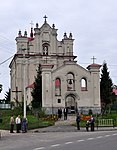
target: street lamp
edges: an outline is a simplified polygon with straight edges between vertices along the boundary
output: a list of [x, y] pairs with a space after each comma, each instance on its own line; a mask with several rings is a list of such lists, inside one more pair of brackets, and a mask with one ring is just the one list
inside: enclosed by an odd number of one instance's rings
[[[23, 54], [23, 60], [24, 64], [23, 71], [23, 76], [24, 82], [23, 80], [24, 84], [23, 82], [24, 90], [23, 88], [24, 94], [24, 118], [26, 118], [26, 70], [25, 72], [26, 67], [25, 69], [26, 64], [26, 60], [25, 57], [26, 59], [25, 51], [28, 50], [29, 50], [29, 43], [27, 43], [27, 49], [22, 47], [25, 45], [21, 45], [22, 48], [20, 48], [24, 51]], [[25, 34], [26, 35], [27, 35], [26, 31]]]
[[[26, 84], [25, 84], [26, 83], [26, 72], [25, 72], [25, 65], [26, 63], [25, 63], [25, 51], [24, 52], [23, 54], [24, 67], [23, 67], [23, 78], [24, 78], [24, 81], [23, 81], [24, 83], [23, 83], [24, 89], [23, 90], [24, 91], [24, 118], [26, 118]], [[25, 50], [25, 49], [24, 49]]]

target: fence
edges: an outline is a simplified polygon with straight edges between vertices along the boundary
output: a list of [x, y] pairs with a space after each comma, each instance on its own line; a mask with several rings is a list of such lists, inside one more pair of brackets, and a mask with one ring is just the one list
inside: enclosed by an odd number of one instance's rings
[[114, 119], [98, 119], [97, 122], [97, 130], [99, 126], [100, 127], [113, 127], [113, 129], [115, 124], [114, 123]]
[[0, 109], [10, 109], [11, 108], [11, 104], [0, 104]]

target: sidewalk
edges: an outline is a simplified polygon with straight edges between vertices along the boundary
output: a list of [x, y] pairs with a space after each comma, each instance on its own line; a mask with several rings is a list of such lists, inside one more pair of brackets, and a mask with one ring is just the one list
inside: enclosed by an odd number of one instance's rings
[[[2, 137], [11, 136], [24, 134], [31, 133], [37, 133], [52, 132], [87, 132], [85, 128], [81, 127], [80, 130], [76, 130], [78, 129], [74, 126], [70, 125], [59, 125], [55, 126], [51, 126], [43, 128], [36, 129], [30, 130], [26, 133], [15, 133], [17, 132], [11, 133], [7, 130], [0, 130], [1, 135], [1, 139]], [[97, 129], [95, 126], [95, 130], [94, 132], [109, 131], [113, 131], [117, 130], [117, 127], [113, 127], [115, 128], [111, 127], [99, 127], [97, 131]], [[89, 132], [91, 132], [90, 130], [89, 128]]]
[[0, 130], [0, 139], [4, 136], [8, 135], [7, 136], [9, 135], [10, 137], [10, 132], [7, 130]]
[[[61, 120], [56, 121], [54, 126], [50, 126], [45, 128], [41, 128], [32, 130], [32, 132], [41, 132], [39, 133], [44, 132], [86, 132], [86, 128], [84, 127], [80, 127], [80, 130], [77, 130], [77, 126], [76, 128], [73, 124], [75, 124], [76, 120], [76, 115], [69, 115], [66, 121], [62, 116]], [[97, 127], [95, 127], [95, 132], [102, 131], [108, 131], [117, 130], [117, 127], [98, 127], [98, 130]], [[90, 133], [90, 129], [89, 127], [89, 131]]]

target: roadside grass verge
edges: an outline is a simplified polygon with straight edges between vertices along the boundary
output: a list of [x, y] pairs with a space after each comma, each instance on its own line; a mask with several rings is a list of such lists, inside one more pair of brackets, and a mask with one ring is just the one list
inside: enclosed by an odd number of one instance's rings
[[[38, 118], [32, 114], [28, 113], [30, 114], [27, 114], [28, 126], [28, 130], [33, 129], [45, 127], [49, 126], [54, 125], [55, 121], [53, 120], [48, 119], [50, 120], [46, 120], [42, 118]], [[15, 117], [13, 118], [16, 118], [18, 114], [21, 114], [20, 112], [18, 113], [13, 112], [9, 110], [5, 110], [4, 112], [4, 110], [0, 110], [0, 118], [2, 119], [2, 123], [0, 123], [0, 129], [6, 130], [10, 130], [10, 120], [11, 114], [17, 114], [13, 116]], [[16, 130], [16, 124], [14, 127], [14, 130]], [[21, 118], [23, 118], [22, 114], [21, 116]]]

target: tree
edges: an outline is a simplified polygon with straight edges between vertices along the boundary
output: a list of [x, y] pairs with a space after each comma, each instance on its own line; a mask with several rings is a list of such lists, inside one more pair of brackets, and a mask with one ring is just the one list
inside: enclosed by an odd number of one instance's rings
[[2, 84], [0, 84], [0, 94], [2, 90]]
[[100, 88], [101, 102], [105, 112], [106, 107], [110, 105], [110, 103], [111, 105], [114, 99], [114, 95], [115, 95], [113, 92], [113, 84], [111, 78], [110, 78], [106, 62], [104, 62], [103, 65], [101, 77]]
[[5, 103], [10, 103], [10, 101], [11, 89], [9, 87], [9, 91], [6, 91], [5, 96]]
[[32, 100], [32, 107], [34, 108], [38, 108], [42, 107], [42, 77], [41, 64], [39, 64], [37, 71], [36, 69], [37, 73], [37, 76], [35, 78], [34, 87], [31, 93], [33, 99]]

